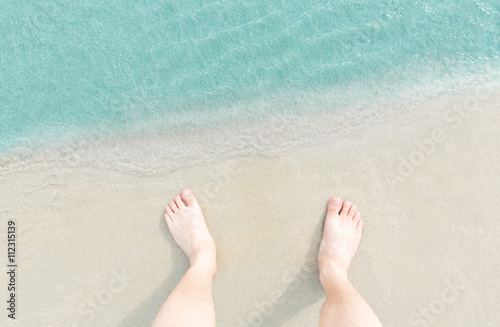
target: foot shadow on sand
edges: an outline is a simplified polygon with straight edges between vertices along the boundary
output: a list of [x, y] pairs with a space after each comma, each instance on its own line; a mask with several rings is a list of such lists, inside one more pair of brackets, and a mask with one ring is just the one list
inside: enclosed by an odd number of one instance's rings
[[[179, 251], [172, 251], [172, 256], [174, 257], [171, 262], [180, 262], [172, 267], [167, 267], [171, 270], [168, 276], [158, 289], [147, 299], [143, 301], [140, 305], [125, 317], [116, 327], [126, 327], [151, 326], [162, 304], [163, 304], [167, 297], [184, 275], [189, 264], [187, 257]], [[163, 216], [162, 216], [159, 222], [159, 228], [164, 236], [168, 241], [172, 249], [177, 249], [177, 245], [171, 236]], [[177, 252], [179, 253], [177, 258]]]
[[[300, 270], [272, 306], [260, 311], [260, 315], [255, 314], [248, 315], [246, 321], [241, 323], [236, 327], [273, 326], [281, 326], [304, 310], [326, 297], [325, 293], [319, 279], [319, 273], [317, 263], [317, 256], [322, 237], [323, 227], [323, 221], [321, 221], [315, 229], [311, 238], [313, 240], [306, 257], [305, 261]], [[319, 320], [319, 312], [318, 314], [318, 322]]]
[[[299, 272], [293, 279], [285, 290], [271, 306], [267, 305], [265, 310], [260, 310], [256, 309], [237, 322], [230, 323], [231, 326], [243, 327], [270, 326], [280, 326], [310, 306], [326, 296], [319, 281], [317, 263], [317, 255], [321, 240], [323, 228], [323, 221], [321, 221], [314, 231], [312, 237], [313, 241], [308, 252], [306, 260]], [[115, 327], [127, 327], [150, 326], [164, 301], [183, 276], [186, 270], [188, 259], [184, 258], [187, 264], [180, 264], [176, 265], [162, 284], [149, 298], [144, 301]], [[166, 226], [162, 216], [160, 224], [165, 236], [169, 241], [173, 248], [177, 247]], [[175, 258], [176, 263], [179, 259]]]

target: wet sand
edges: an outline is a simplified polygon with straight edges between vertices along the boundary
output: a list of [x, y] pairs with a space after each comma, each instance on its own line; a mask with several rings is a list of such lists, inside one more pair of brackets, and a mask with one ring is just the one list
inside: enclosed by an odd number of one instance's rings
[[[361, 244], [350, 270], [350, 278], [386, 326], [496, 326], [500, 318], [500, 284], [497, 277], [500, 266], [499, 212], [500, 140], [499, 93], [479, 94], [471, 93], [433, 99], [364, 128], [313, 146], [291, 148], [280, 154], [261, 156], [253, 154], [194, 164], [181, 169], [144, 175], [87, 165], [26, 165], [25, 169], [0, 173], [2, 240], [5, 261], [7, 221], [14, 220], [17, 227], [18, 288], [16, 322], [7, 319], [6, 309], [1, 319], [11, 326], [148, 326], [166, 297], [188, 267], [187, 259], [171, 238], [163, 219], [164, 206], [184, 187], [191, 187], [198, 196], [218, 249], [218, 271], [214, 280], [214, 294], [218, 326], [316, 326], [324, 296], [317, 277], [316, 258], [327, 200], [335, 195], [356, 203], [364, 218], [365, 228]], [[5, 272], [0, 279], [2, 285], [9, 284]]]

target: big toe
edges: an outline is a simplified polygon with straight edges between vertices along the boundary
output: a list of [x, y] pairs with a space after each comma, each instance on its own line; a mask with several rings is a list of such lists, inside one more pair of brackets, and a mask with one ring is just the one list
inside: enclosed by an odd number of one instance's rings
[[182, 196], [182, 200], [189, 206], [193, 205], [196, 201], [196, 200], [193, 193], [190, 189], [184, 189], [181, 194]]
[[340, 210], [341, 210], [342, 202], [340, 198], [333, 198], [329, 201], [328, 206], [328, 211], [334, 214], [339, 214]]

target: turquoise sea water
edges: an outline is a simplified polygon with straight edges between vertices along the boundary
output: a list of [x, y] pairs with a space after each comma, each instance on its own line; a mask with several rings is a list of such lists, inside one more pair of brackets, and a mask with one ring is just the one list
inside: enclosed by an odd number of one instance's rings
[[[431, 84], [437, 80], [446, 81], [493, 78], [499, 72], [500, 36], [500, 4], [499, 0], [357, 1], [171, 1], [83, 0], [77, 1], [39, 0], [13, 1], [0, 2], [0, 151], [5, 153], [12, 149], [44, 147], [56, 142], [139, 129], [169, 129], [179, 123], [189, 124], [206, 117], [230, 121], [239, 116], [264, 117], [279, 108], [273, 105], [253, 111], [244, 106], [228, 115], [224, 111], [225, 105], [274, 96], [273, 101], [285, 103], [301, 92], [327, 89], [330, 94], [323, 110], [336, 110], [361, 98], [386, 96]], [[295, 115], [315, 110], [306, 106], [290, 109]]]

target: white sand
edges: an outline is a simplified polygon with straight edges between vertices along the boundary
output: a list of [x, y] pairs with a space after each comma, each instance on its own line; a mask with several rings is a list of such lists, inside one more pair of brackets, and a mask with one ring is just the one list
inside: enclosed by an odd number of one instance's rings
[[[324, 295], [318, 280], [315, 262], [326, 202], [335, 194], [356, 203], [365, 218], [364, 236], [350, 271], [351, 280], [372, 306], [385, 326], [497, 326], [500, 319], [500, 260], [499, 194], [500, 188], [500, 137], [499, 92], [479, 93], [435, 99], [366, 128], [353, 129], [349, 133], [314, 146], [298, 146], [276, 156], [260, 156], [250, 153], [246, 156], [202, 163], [175, 171], [141, 175], [89, 165], [25, 165], [26, 169], [3, 171], [0, 177], [2, 263], [6, 258], [6, 232], [8, 219], [17, 223], [18, 301], [16, 322], [8, 320], [5, 308], [0, 321], [8, 326], [148, 326], [166, 297], [188, 267], [188, 261], [173, 241], [163, 220], [164, 206], [184, 187], [191, 187], [199, 196], [212, 234], [217, 243], [219, 264], [214, 287], [218, 326], [316, 326]], [[7, 274], [1, 273], [2, 298], [7, 299]]]

